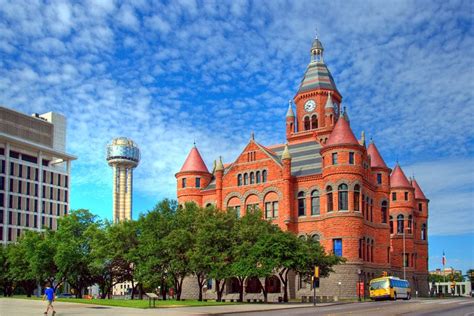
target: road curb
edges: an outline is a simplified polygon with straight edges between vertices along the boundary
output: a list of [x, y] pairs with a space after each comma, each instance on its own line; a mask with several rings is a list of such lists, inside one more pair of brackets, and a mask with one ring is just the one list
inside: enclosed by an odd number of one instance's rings
[[[209, 313], [209, 315], [218, 316], [226, 315], [231, 314], [239, 314], [257, 312], [262, 312], [277, 311], [295, 309], [302, 308], [317, 307], [322, 305], [302, 305], [300, 306], [285, 307], [277, 308], [255, 309], [256, 310], [235, 311], [223, 312], [213, 313]], [[328, 305], [321, 306], [323, 307], [334, 306], [347, 304], [354, 303], [352, 302], [336, 302], [334, 303], [324, 303]]]

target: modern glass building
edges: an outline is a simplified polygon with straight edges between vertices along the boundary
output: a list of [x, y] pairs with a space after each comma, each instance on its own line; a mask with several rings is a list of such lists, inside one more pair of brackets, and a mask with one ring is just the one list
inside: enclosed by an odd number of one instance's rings
[[77, 158], [65, 152], [66, 136], [66, 118], [59, 114], [51, 112], [43, 114], [35, 114], [31, 116], [0, 106], [0, 243], [15, 242], [24, 230], [40, 230], [44, 228], [56, 229], [58, 217], [68, 214], [69, 206], [71, 161]]

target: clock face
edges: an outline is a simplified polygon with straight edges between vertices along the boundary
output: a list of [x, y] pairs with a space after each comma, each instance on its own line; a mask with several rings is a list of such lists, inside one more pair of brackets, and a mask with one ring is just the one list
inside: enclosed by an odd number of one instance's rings
[[307, 112], [310, 112], [314, 110], [316, 106], [316, 104], [314, 100], [309, 100], [305, 103], [304, 108]]

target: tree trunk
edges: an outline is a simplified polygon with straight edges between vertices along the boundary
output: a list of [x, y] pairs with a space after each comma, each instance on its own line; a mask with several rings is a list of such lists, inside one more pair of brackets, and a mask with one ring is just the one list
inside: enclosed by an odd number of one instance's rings
[[139, 299], [142, 300], [143, 298], [143, 287], [142, 283], [139, 283]]
[[288, 292], [287, 288], [288, 278], [288, 274], [289, 270], [286, 268], [284, 268], [278, 273], [280, 278], [280, 280], [283, 286], [284, 292], [283, 300], [284, 302], [288, 302]]
[[239, 301], [242, 302], [243, 302], [244, 283], [245, 279], [245, 278], [238, 277], [240, 289], [239, 290]]
[[203, 295], [202, 290], [204, 283], [204, 278], [202, 274], [197, 274], [197, 279], [199, 290], [198, 302], [203, 300]]
[[263, 294], [264, 296], [264, 303], [267, 303], [268, 301], [268, 292], [266, 287], [266, 283], [267, 283], [265, 279], [265, 286], [262, 286], [262, 284], [260, 280], [259, 278], [259, 280], [260, 286]]
[[[220, 279], [216, 279], [216, 283], [217, 297], [217, 301], [220, 302], [222, 301], [222, 297], [225, 285], [225, 280], [221, 281]], [[221, 283], [222, 281], [222, 285], [221, 287]]]

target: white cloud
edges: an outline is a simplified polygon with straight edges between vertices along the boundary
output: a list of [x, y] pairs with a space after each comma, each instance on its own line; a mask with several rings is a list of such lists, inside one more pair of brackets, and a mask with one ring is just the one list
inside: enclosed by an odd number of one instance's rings
[[471, 159], [452, 158], [434, 161], [426, 161], [413, 164], [403, 168], [408, 177], [414, 174], [417, 181], [426, 196], [430, 201], [429, 206], [429, 226], [430, 234], [435, 235], [451, 235], [469, 233], [474, 232], [474, 161]]
[[[325, 49], [325, 59], [348, 106], [354, 131], [357, 135], [363, 128], [375, 141], [388, 163], [398, 157], [401, 162], [412, 166], [420, 183], [432, 202], [431, 232], [439, 234], [451, 233], [436, 218], [445, 220], [448, 199], [430, 186], [434, 182], [455, 194], [457, 208], [462, 209], [473, 189], [460, 192], [452, 191], [456, 183], [470, 183], [460, 160], [467, 161], [474, 156], [472, 126], [474, 83], [471, 75], [473, 36], [467, 26], [471, 19], [466, 4], [454, 2], [436, 4], [405, 1], [372, 1], [361, 3], [323, 2], [316, 6], [310, 1], [231, 2], [191, 1], [172, 2], [167, 4], [132, 1], [47, 2], [12, 1], [0, 4], [0, 103], [27, 112], [60, 111], [68, 117], [69, 150], [80, 157], [74, 164], [74, 179], [81, 190], [86, 190], [87, 183], [109, 187], [109, 169], [104, 160], [105, 146], [111, 138], [121, 135], [132, 137], [142, 147], [143, 159], [136, 172], [135, 189], [150, 196], [173, 196], [175, 189], [174, 173], [180, 168], [195, 138], [208, 165], [221, 154], [226, 162], [234, 159], [248, 140], [251, 128], [262, 144], [281, 143], [284, 138], [284, 117], [288, 100], [293, 97], [309, 60], [309, 47], [317, 27]], [[448, 162], [452, 169], [443, 169], [438, 161], [423, 165], [421, 161], [431, 161], [433, 156]], [[470, 228], [460, 222], [454, 223], [464, 231]], [[445, 170], [435, 177], [433, 169]]]

